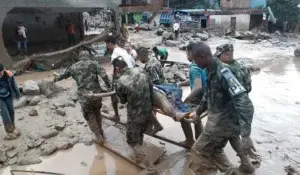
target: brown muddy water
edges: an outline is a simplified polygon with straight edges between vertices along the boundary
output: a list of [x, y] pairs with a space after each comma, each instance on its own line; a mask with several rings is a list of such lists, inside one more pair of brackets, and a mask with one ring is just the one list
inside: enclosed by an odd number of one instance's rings
[[[214, 52], [217, 45], [227, 42], [235, 43], [235, 57], [249, 57], [262, 67], [261, 72], [254, 74], [252, 78], [253, 89], [250, 96], [255, 106], [255, 114], [252, 126], [252, 137], [255, 142], [257, 153], [262, 156], [262, 163], [255, 173], [257, 175], [282, 175], [287, 174], [283, 168], [288, 165], [300, 166], [300, 94], [299, 90], [300, 84], [300, 58], [293, 58], [293, 47], [284, 47], [278, 46], [274, 47], [269, 42], [265, 42], [254, 45], [244, 41], [217, 39], [212, 39], [209, 43]], [[21, 169], [57, 172], [69, 175], [100, 175], [137, 174], [138, 168], [112, 153], [103, 148], [96, 146], [88, 147], [80, 144], [67, 151], [57, 153], [49, 157], [43, 158], [42, 164], [23, 167]], [[167, 151], [165, 159], [157, 166], [160, 170], [161, 174], [172, 175], [178, 175], [182, 172], [188, 153], [181, 148], [147, 137], [145, 139], [159, 146], [163, 146]], [[179, 123], [175, 123], [172, 119], [160, 115], [158, 118], [165, 128], [159, 135], [177, 141], [181, 141], [185, 138]], [[169, 60], [186, 62], [185, 53], [174, 48], [168, 48], [170, 53]], [[36, 79], [48, 77], [49, 73], [37, 73], [21, 76], [18, 80], [23, 81], [29, 79]], [[238, 159], [235, 153], [230, 146], [226, 146], [226, 152], [231, 161], [238, 166]], [[0, 174], [9, 175], [9, 168], [0, 171]], [[184, 98], [188, 95], [190, 89], [184, 88]]]

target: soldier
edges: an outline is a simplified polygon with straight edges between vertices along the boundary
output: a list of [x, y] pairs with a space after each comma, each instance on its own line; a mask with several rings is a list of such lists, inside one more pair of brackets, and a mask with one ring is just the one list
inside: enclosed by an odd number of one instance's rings
[[103, 138], [102, 119], [100, 111], [102, 104], [102, 98], [95, 99], [89, 98], [84, 94], [93, 93], [99, 93], [102, 91], [99, 82], [100, 77], [103, 79], [107, 87], [110, 88], [111, 85], [105, 70], [100, 66], [98, 62], [91, 60], [89, 52], [85, 51], [81, 51], [79, 55], [80, 61], [67, 68], [64, 72], [59, 75], [55, 76], [54, 81], [55, 82], [71, 77], [76, 81], [78, 89], [79, 102], [80, 102], [82, 109], [83, 115], [89, 126], [91, 130], [95, 135], [95, 141], [100, 144], [104, 143], [103, 142]]
[[[252, 139], [250, 138], [251, 130], [251, 126], [254, 110], [253, 105], [245, 89], [239, 82], [226, 64], [221, 63], [219, 60], [213, 57], [209, 46], [204, 43], [197, 43], [192, 50], [192, 55], [195, 62], [200, 68], [207, 68], [208, 78], [207, 91], [193, 119], [199, 117], [207, 108], [208, 112], [208, 119], [204, 130], [192, 148], [191, 160], [189, 166], [189, 170], [191, 174], [203, 175], [212, 174], [217, 174], [217, 170], [220, 170], [221, 172], [230, 174], [235, 172], [235, 170], [225, 154], [224, 148], [229, 140], [234, 147], [242, 161], [241, 162], [240, 170], [250, 173], [255, 171], [248, 159], [247, 155], [251, 152], [255, 150]], [[242, 137], [242, 143], [238, 142], [234, 143], [240, 136]]]
[[251, 76], [249, 69], [240, 63], [237, 62], [233, 57], [233, 55], [234, 49], [232, 44], [224, 44], [217, 47], [217, 50], [214, 56], [218, 57], [220, 61], [229, 65], [231, 69], [236, 76], [236, 77], [239, 81], [246, 89], [249, 94], [252, 90], [251, 81], [252, 83]]
[[152, 57], [153, 58], [149, 58], [149, 53], [148, 49], [144, 47], [140, 47], [137, 52], [138, 52], [138, 57], [140, 61], [144, 64], [145, 64], [145, 68], [144, 68], [146, 71], [150, 76], [153, 83], [154, 84], [159, 85], [164, 84], [166, 83], [166, 79], [164, 75], [163, 68], [160, 62], [156, 59]]
[[142, 69], [138, 67], [129, 69], [127, 64], [125, 60], [121, 57], [114, 59], [113, 64], [117, 74], [120, 76], [116, 83], [116, 92], [122, 104], [127, 104], [127, 127], [126, 134], [127, 142], [133, 149], [138, 159], [144, 156], [142, 148], [143, 140], [143, 135], [149, 126], [152, 115], [152, 98], [153, 86], [151, 81], [149, 77], [146, 72]]

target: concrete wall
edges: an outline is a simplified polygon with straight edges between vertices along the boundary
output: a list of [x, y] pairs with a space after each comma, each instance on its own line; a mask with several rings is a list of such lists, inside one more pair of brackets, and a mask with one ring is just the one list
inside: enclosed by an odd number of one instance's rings
[[249, 8], [250, 4], [249, 0], [221, 0], [221, 8], [227, 9], [236, 8]]
[[[121, 4], [121, 0], [1, 0], [0, 9], [0, 23], [2, 24], [8, 12], [15, 7], [26, 7], [47, 8], [95, 8], [108, 7], [113, 9], [117, 14], [118, 16], [118, 9], [119, 11], [118, 5]], [[11, 64], [12, 61], [5, 49], [2, 37], [2, 25], [0, 28], [0, 61], [5, 64]], [[63, 12], [65, 11], [60, 11]]]
[[163, 0], [151, 0], [151, 3], [146, 5], [141, 5], [125, 6], [120, 6], [121, 13], [122, 12], [157, 12], [161, 10], [162, 8], [163, 10]]
[[250, 24], [250, 15], [248, 14], [235, 14], [233, 15], [211, 15], [210, 18], [210, 27], [214, 28], [214, 27], [223, 29], [224, 30], [230, 29], [231, 16], [232, 17], [236, 17], [236, 30], [242, 31], [246, 31], [249, 30]]

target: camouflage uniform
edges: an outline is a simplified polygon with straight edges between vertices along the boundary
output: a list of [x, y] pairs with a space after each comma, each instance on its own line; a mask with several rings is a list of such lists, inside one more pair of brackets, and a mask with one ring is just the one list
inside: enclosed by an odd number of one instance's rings
[[145, 64], [145, 68], [146, 72], [150, 75], [151, 79], [151, 80], [153, 83], [154, 84], [158, 84], [158, 85], [166, 83], [166, 80], [164, 75], [163, 68], [161, 64], [157, 59], [152, 57], [153, 58], [150, 58], [148, 62]]
[[[252, 82], [251, 78], [251, 74], [249, 70], [246, 66], [241, 63], [237, 62], [236, 60], [232, 60], [230, 63], [226, 63], [230, 66], [230, 68], [235, 75], [238, 80], [244, 87], [247, 91], [249, 93], [251, 92], [252, 88], [251, 82]], [[224, 44], [217, 47], [217, 52], [216, 50], [215, 56], [219, 57], [222, 53], [227, 52], [233, 52], [234, 50], [233, 45], [231, 44]]]
[[68, 68], [62, 73], [55, 78], [55, 82], [72, 77], [76, 82], [78, 90], [77, 91], [79, 99], [79, 103], [81, 104], [83, 115], [88, 123], [91, 130], [97, 137], [101, 137], [103, 134], [102, 123], [102, 119], [100, 111], [102, 104], [102, 99], [91, 99], [86, 97], [85, 94], [92, 93], [101, 93], [101, 88], [99, 83], [100, 77], [104, 81], [107, 87], [110, 88], [110, 82], [107, 75], [105, 70], [101, 67], [99, 63], [90, 59], [88, 52], [84, 51], [79, 54], [80, 61], [72, 65]]
[[153, 85], [148, 75], [143, 69], [136, 67], [137, 68], [126, 69], [124, 73], [121, 76], [116, 82], [116, 91], [119, 98], [122, 104], [127, 103], [127, 128], [126, 135], [128, 144], [133, 147], [137, 145], [142, 145], [143, 141], [143, 134], [148, 127], [150, 118], [152, 117], [152, 97]]
[[[242, 137], [249, 136], [251, 132], [251, 126], [254, 110], [253, 105], [248, 96], [245, 89], [237, 80], [232, 73], [227, 65], [222, 63], [217, 59], [213, 59], [211, 70], [207, 70], [208, 78], [207, 91], [197, 111], [197, 116], [200, 116], [207, 108], [208, 112], [208, 119], [203, 132], [192, 147], [191, 161], [189, 165], [189, 171], [193, 174], [201, 175], [216, 174], [218, 169], [222, 172], [229, 172], [233, 167], [225, 154], [223, 149], [226, 145], [228, 141], [234, 142], [241, 135]], [[228, 74], [231, 74], [230, 78], [226, 78]], [[243, 154], [241, 151], [237, 154]], [[241, 144], [237, 146], [241, 148]]]

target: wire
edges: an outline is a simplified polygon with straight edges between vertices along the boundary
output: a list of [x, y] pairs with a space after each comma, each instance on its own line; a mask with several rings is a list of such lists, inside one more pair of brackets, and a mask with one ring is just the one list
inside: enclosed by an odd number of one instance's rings
[[16, 175], [15, 174], [14, 172], [29, 173], [37, 173], [42, 174], [57, 175], [66, 175], [61, 173], [56, 173], [50, 172], [40, 171], [26, 170], [12, 170], [10, 171], [12, 175]]

